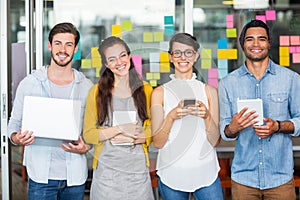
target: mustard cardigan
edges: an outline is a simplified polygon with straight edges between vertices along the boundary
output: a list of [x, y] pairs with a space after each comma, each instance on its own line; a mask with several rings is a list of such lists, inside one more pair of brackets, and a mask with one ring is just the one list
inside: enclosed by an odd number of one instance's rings
[[[96, 98], [98, 94], [98, 84], [95, 84], [90, 90], [88, 96], [87, 96], [85, 112], [84, 116], [83, 133], [83, 137], [86, 143], [94, 145], [93, 169], [96, 169], [98, 161], [98, 158], [105, 143], [103, 140], [103, 142], [99, 142], [99, 133], [102, 127], [97, 126], [96, 122], [98, 118], [97, 113], [97, 109]], [[143, 132], [145, 133], [146, 137], [146, 143], [142, 144], [144, 151], [146, 159], [146, 166], [150, 166], [149, 165], [148, 147], [152, 141], [151, 132], [150, 109], [150, 102], [152, 90], [153, 90], [150, 84], [146, 82], [143, 82], [144, 86], [144, 90], [146, 98], [146, 103], [147, 111], [149, 118], [150, 119], [145, 120], [143, 126]]]

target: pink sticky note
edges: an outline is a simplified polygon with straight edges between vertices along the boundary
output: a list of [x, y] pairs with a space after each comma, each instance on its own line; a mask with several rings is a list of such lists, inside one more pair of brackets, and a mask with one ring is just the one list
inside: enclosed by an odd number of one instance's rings
[[267, 20], [276, 20], [276, 11], [274, 10], [267, 10], [265, 11], [266, 19]]
[[290, 50], [289, 48], [290, 52], [291, 53], [296, 53], [296, 47], [294, 46], [290, 46]]
[[289, 46], [290, 45], [289, 40], [289, 36], [280, 36], [280, 46]]
[[256, 19], [259, 20], [260, 20], [266, 23], [266, 16], [264, 15], [256, 15]]
[[213, 78], [218, 78], [218, 69], [216, 68], [211, 68], [209, 69], [208, 70], [208, 79]]
[[300, 63], [300, 53], [293, 53], [292, 56], [293, 61], [292, 59], [293, 63]]
[[295, 49], [296, 47], [295, 53], [300, 53], [300, 46], [296, 46]]
[[142, 56], [131, 56], [132, 58], [132, 60], [135, 66], [135, 68], [137, 71], [140, 77], [142, 77]]
[[226, 24], [226, 28], [234, 28], [234, 23], [230, 21], [227, 21]]
[[216, 88], [218, 88], [218, 79], [213, 78], [209, 78], [211, 79], [208, 79], [208, 84]]
[[226, 16], [226, 22], [233, 22], [233, 14], [229, 14], [227, 15]]
[[290, 36], [290, 41], [291, 45], [300, 45], [300, 36]]

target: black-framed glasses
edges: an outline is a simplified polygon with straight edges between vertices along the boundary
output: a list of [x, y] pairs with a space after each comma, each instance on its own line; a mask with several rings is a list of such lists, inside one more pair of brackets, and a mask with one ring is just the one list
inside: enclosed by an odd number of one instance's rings
[[184, 51], [176, 50], [169, 53], [175, 58], [178, 58], [182, 56], [182, 52], [185, 56], [186, 57], [188, 57], [189, 58], [195, 55], [196, 53], [194, 50], [188, 49]]

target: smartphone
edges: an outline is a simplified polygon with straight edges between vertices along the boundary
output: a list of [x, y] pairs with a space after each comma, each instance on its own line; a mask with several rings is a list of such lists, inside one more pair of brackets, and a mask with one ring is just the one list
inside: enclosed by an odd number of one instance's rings
[[183, 102], [183, 107], [188, 106], [196, 106], [196, 99], [184, 99]]

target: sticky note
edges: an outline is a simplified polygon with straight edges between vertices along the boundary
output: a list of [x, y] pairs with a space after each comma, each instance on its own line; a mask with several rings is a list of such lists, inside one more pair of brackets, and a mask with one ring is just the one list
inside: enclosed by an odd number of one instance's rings
[[218, 78], [218, 69], [216, 68], [210, 68], [212, 69], [208, 69], [208, 76], [209, 80], [211, 78]]
[[279, 50], [279, 56], [282, 57], [289, 57], [289, 47], [281, 47], [280, 45]]
[[152, 80], [153, 78], [153, 73], [149, 72], [147, 73], [146, 74], [146, 79], [148, 80]]
[[218, 59], [218, 68], [221, 69], [228, 69], [228, 60], [226, 59]]
[[92, 57], [91, 60], [91, 66], [94, 68], [100, 68], [101, 66], [101, 61], [100, 57]]
[[233, 22], [234, 17], [233, 14], [230, 14], [226, 15], [226, 22]]
[[152, 63], [154, 62], [159, 63], [160, 61], [160, 53], [158, 52], [151, 52], [153, 53], [149, 53], [149, 62]]
[[219, 39], [218, 42], [218, 49], [227, 49], [228, 47], [228, 40], [226, 39]]
[[160, 72], [163, 73], [169, 73], [170, 71], [170, 63], [160, 63]]
[[226, 37], [229, 38], [236, 38], [237, 37], [237, 33], [236, 28], [227, 28], [226, 31]]
[[164, 25], [173, 25], [174, 24], [173, 20], [173, 16], [164, 16]]
[[132, 56], [131, 57], [133, 62], [136, 70], [141, 78], [142, 76], [142, 56], [134, 55]]
[[290, 57], [281, 57], [280, 55], [279, 60], [279, 64], [282, 66], [290, 66]]
[[161, 42], [160, 41], [159, 46], [160, 51], [168, 51], [169, 49], [169, 42], [167, 41], [163, 41], [165, 42]]
[[237, 59], [237, 49], [228, 49], [227, 55], [228, 57], [226, 58], [233, 60], [233, 59]]
[[132, 30], [132, 22], [130, 21], [122, 21], [122, 30]]
[[91, 58], [100, 58], [100, 54], [99, 53], [98, 48], [94, 47], [92, 47], [91, 50]]
[[300, 53], [293, 53], [292, 55], [293, 63], [300, 63]]
[[201, 58], [206, 59], [211, 59], [212, 57], [212, 49], [204, 49], [204, 47], [201, 51]]
[[210, 69], [212, 67], [212, 63], [211, 59], [201, 59], [201, 68], [204, 69]]
[[112, 35], [115, 36], [121, 37], [122, 35], [121, 36], [122, 32], [122, 28], [121, 25], [112, 25]]
[[234, 28], [234, 22], [228, 21], [226, 23], [226, 28]]
[[95, 67], [96, 71], [95, 73], [97, 78], [101, 77], [100, 76], [100, 72], [101, 68], [96, 68]]
[[227, 75], [228, 73], [228, 69], [219, 69], [218, 72], [218, 77], [221, 79]]
[[144, 32], [143, 35], [143, 42], [153, 42], [153, 33], [151, 32]]
[[81, 59], [81, 68], [91, 68], [91, 59]]
[[218, 79], [208, 79], [208, 84], [216, 88], [218, 88]]
[[152, 87], [156, 87], [157, 85], [157, 80], [150, 80], [149, 83]]
[[160, 78], [160, 73], [158, 72], [154, 72], [153, 75], [153, 79], [155, 80], [159, 80]]
[[295, 46], [290, 46], [289, 48], [289, 52], [292, 53], [297, 53], [296, 48]]
[[256, 20], [260, 20], [266, 23], [266, 16], [264, 15], [256, 15]]
[[279, 45], [282, 46], [289, 46], [290, 45], [289, 40], [289, 36], [280, 36], [279, 39]]
[[218, 59], [227, 59], [227, 50], [225, 49], [218, 49]]
[[267, 20], [276, 20], [276, 11], [274, 10], [267, 10], [265, 11], [266, 19]]
[[77, 53], [76, 51], [73, 57], [73, 60], [81, 60], [81, 43], [79, 40], [78, 45]]
[[160, 72], [160, 64], [158, 63], [150, 63], [150, 72]]
[[172, 25], [165, 25], [164, 28], [164, 33], [166, 36], [170, 36], [174, 35], [174, 26]]
[[169, 62], [169, 56], [168, 52], [160, 52], [160, 62], [164, 63]]
[[296, 53], [300, 53], [300, 46], [296, 46]]
[[159, 42], [164, 41], [164, 33], [162, 32], [154, 32], [154, 42]]
[[300, 45], [300, 36], [290, 36], [290, 44], [293, 45]]

